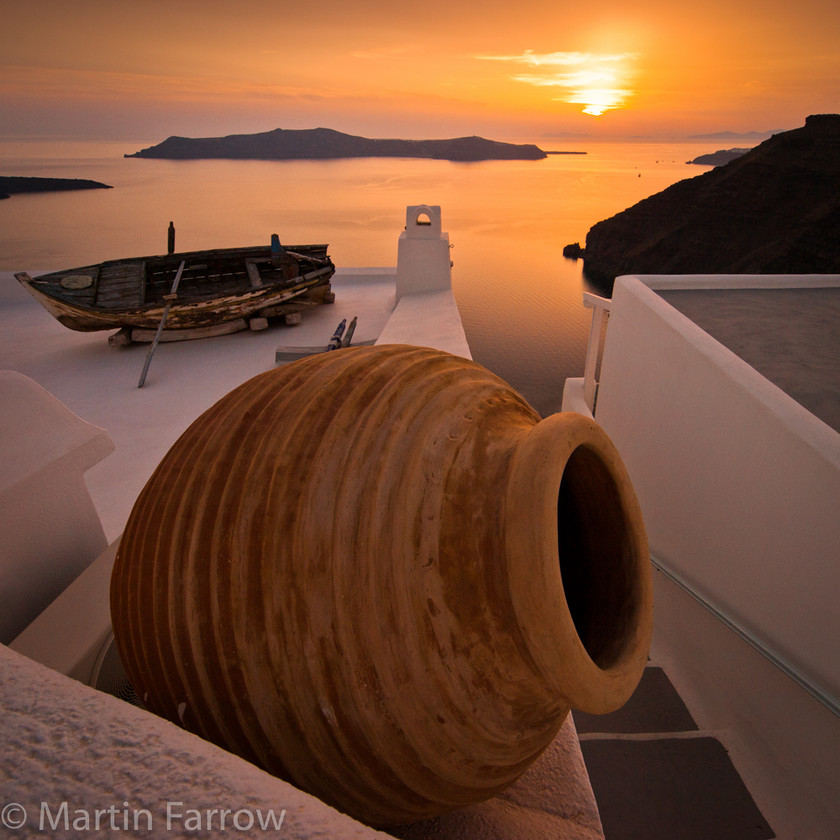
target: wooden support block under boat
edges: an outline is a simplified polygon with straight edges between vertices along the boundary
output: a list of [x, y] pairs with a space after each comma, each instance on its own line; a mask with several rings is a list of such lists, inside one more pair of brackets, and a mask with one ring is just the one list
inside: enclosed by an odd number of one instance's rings
[[[245, 319], [237, 319], [224, 323], [210, 326], [181, 329], [164, 330], [161, 334], [160, 341], [165, 342], [179, 341], [213, 337], [234, 333], [246, 329], [248, 325]], [[156, 330], [139, 328], [132, 328], [131, 333], [131, 340], [135, 342], [150, 342], [154, 340]]]
[[122, 346], [126, 346], [132, 343], [131, 331], [132, 333], [131, 327], [124, 327], [119, 330], [108, 337], [109, 346], [117, 347]]

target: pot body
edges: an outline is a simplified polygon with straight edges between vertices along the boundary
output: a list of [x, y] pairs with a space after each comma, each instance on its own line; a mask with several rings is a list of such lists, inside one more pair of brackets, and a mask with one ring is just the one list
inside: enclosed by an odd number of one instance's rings
[[542, 420], [514, 390], [473, 361], [420, 347], [345, 348], [274, 369], [241, 385], [196, 420], [166, 455], [135, 504], [119, 548], [110, 590], [114, 633], [128, 674], [147, 707], [373, 825], [407, 823], [491, 797], [517, 778], [551, 742], [571, 707], [599, 713], [619, 707], [638, 683], [647, 656], [652, 620], [649, 561], [641, 516], [629, 480], [613, 446], [598, 426], [577, 414], [559, 414]]

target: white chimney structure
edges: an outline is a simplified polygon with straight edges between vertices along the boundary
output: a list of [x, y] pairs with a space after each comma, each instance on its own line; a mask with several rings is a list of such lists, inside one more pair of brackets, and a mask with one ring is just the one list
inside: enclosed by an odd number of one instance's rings
[[407, 206], [405, 230], [400, 234], [398, 245], [396, 296], [397, 302], [405, 294], [446, 290], [451, 289], [451, 269], [449, 236], [447, 232], [442, 232], [441, 207], [436, 205]]

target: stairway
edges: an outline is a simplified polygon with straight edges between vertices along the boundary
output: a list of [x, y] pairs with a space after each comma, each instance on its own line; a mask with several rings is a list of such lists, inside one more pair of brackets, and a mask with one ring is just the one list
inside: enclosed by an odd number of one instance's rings
[[575, 711], [574, 717], [585, 762], [600, 813], [606, 840], [768, 840], [776, 836], [758, 809], [720, 741], [712, 733], [700, 731], [663, 669], [649, 664], [633, 697], [616, 713], [594, 716]]

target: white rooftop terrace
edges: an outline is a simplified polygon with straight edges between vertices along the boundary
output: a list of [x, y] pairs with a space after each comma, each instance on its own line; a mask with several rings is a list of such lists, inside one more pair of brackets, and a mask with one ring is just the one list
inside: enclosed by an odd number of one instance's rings
[[823, 422], [840, 432], [840, 286], [816, 285], [816, 278], [799, 278], [797, 285], [782, 287], [715, 288], [655, 287], [658, 295]]

